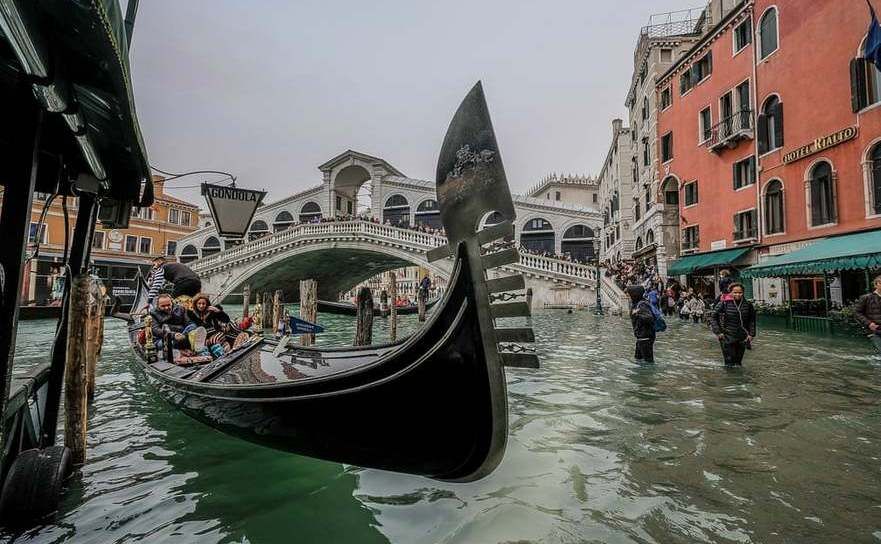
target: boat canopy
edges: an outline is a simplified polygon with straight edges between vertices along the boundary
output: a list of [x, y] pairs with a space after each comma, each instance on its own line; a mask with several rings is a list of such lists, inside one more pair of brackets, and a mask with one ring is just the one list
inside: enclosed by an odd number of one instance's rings
[[783, 277], [795, 275], [812, 274], [817, 275], [845, 270], [855, 270], [881, 268], [881, 230], [874, 230], [843, 235], [822, 239], [806, 247], [786, 254], [773, 257], [762, 263], [743, 270], [742, 275], [747, 278], [770, 277]]
[[708, 269], [722, 266], [731, 265], [752, 249], [747, 247], [695, 254], [681, 258], [673, 262], [668, 268], [667, 276], [675, 276], [688, 274], [697, 270]]
[[[41, 154], [63, 164], [70, 179], [86, 173], [98, 179], [98, 196], [147, 207], [153, 203], [153, 191], [147, 155], [136, 115], [129, 62], [129, 38], [118, 0], [85, 0], [74, 2], [38, 2], [31, 0], [7, 0], [0, 9], [0, 103], [5, 115], [36, 103], [47, 112], [42, 125]], [[55, 186], [51, 177], [37, 179], [37, 191], [52, 192]], [[16, 138], [19, 130], [6, 130], [0, 137], [3, 144], [8, 144], [7, 138]], [[32, 121], [27, 118], [13, 129], [27, 129], [27, 123], [38, 123], [35, 115]]]

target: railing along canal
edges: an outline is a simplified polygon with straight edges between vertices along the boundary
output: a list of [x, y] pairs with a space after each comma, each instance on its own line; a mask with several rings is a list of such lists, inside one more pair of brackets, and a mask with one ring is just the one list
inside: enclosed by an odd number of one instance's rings
[[[234, 261], [272, 250], [287, 244], [312, 240], [319, 241], [341, 237], [353, 237], [366, 236], [377, 241], [387, 241], [402, 245], [415, 252], [422, 252], [445, 245], [447, 241], [446, 236], [364, 221], [346, 221], [344, 222], [308, 223], [296, 225], [284, 231], [272, 234], [192, 262], [190, 266], [197, 273], [204, 274], [215, 268]], [[533, 272], [570, 281], [576, 281], [595, 284], [597, 280], [595, 267], [555, 258], [521, 253], [519, 262], [517, 266], [527, 272]]]

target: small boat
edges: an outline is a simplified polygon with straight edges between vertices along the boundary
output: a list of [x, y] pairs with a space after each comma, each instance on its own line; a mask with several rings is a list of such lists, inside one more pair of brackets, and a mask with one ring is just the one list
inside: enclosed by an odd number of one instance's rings
[[[536, 354], [521, 343], [535, 341], [529, 327], [497, 328], [494, 319], [527, 317], [523, 277], [516, 274], [487, 280], [487, 270], [518, 261], [516, 249], [495, 250], [494, 242], [513, 234], [514, 210], [480, 82], [465, 99], [453, 118], [442, 149], [438, 170], [438, 200], [450, 243], [429, 253], [430, 260], [454, 258], [449, 287], [424, 326], [409, 337], [391, 344], [360, 347], [310, 348], [284, 346], [256, 335], [236, 350], [203, 365], [183, 366], [151, 357], [137, 339], [144, 325], [136, 316], [116, 315], [129, 320], [128, 335], [139, 368], [167, 399], [189, 415], [228, 434], [280, 450], [343, 463], [426, 476], [447, 481], [473, 481], [488, 475], [503, 458], [507, 436], [507, 396], [504, 366], [537, 368]], [[479, 232], [475, 230], [482, 217], [497, 211], [507, 220]], [[139, 280], [136, 307], [141, 307], [146, 295], [145, 285]]]
[[[337, 302], [317, 300], [317, 308], [319, 313], [324, 313], [340, 315], [348, 315], [353, 316], [357, 315], [357, 307], [352, 304], [344, 302]], [[418, 313], [418, 304], [409, 304], [404, 306], [398, 306], [396, 309], [398, 315], [409, 315]], [[387, 316], [389, 312], [388, 309], [383, 310], [378, 306], [374, 305], [373, 316]], [[430, 309], [437, 303], [439, 299], [434, 299], [426, 302], [426, 309]]]

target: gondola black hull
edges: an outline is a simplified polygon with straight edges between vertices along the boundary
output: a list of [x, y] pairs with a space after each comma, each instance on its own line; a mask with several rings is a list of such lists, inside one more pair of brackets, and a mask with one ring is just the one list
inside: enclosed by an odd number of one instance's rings
[[146, 362], [141, 347], [135, 341], [137, 326], [129, 330], [141, 367], [163, 395], [191, 416], [226, 433], [275, 449], [332, 461], [427, 476], [438, 479], [464, 481], [474, 480], [490, 472], [498, 463], [504, 450], [507, 427], [504, 371], [497, 365], [488, 363], [482, 349], [481, 332], [464, 252], [454, 274], [453, 286], [426, 326], [406, 341], [377, 355], [377, 347], [336, 350], [295, 350], [296, 360], [312, 360], [317, 365], [332, 365], [341, 352], [351, 364], [362, 353], [364, 363], [347, 370], [322, 377], [279, 381], [266, 370], [272, 363], [269, 347], [257, 345], [245, 351], [208, 382], [176, 377]]
[[[318, 300], [317, 303], [318, 312], [323, 313], [339, 315], [348, 315], [353, 316], [357, 315], [357, 307], [349, 303]], [[413, 304], [399, 307], [395, 310], [398, 315], [409, 315], [418, 313], [418, 306]], [[387, 310], [383, 311], [381, 308], [374, 306], [373, 316], [387, 316], [390, 312]], [[426, 308], [429, 309], [438, 301], [433, 299], [426, 304]]]

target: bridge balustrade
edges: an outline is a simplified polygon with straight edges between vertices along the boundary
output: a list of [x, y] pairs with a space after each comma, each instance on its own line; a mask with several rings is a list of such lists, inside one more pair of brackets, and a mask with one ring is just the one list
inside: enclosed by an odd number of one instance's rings
[[[274, 233], [190, 263], [191, 268], [198, 273], [204, 273], [225, 263], [263, 252], [294, 241], [321, 240], [336, 236], [353, 236], [364, 235], [376, 239], [385, 239], [391, 242], [408, 246], [417, 251], [423, 251], [444, 245], [448, 242], [445, 236], [366, 221], [346, 221], [342, 222], [309, 223], [299, 224], [280, 232]], [[566, 280], [571, 280], [597, 284], [597, 270], [591, 266], [538, 255], [521, 254], [517, 267]]]

